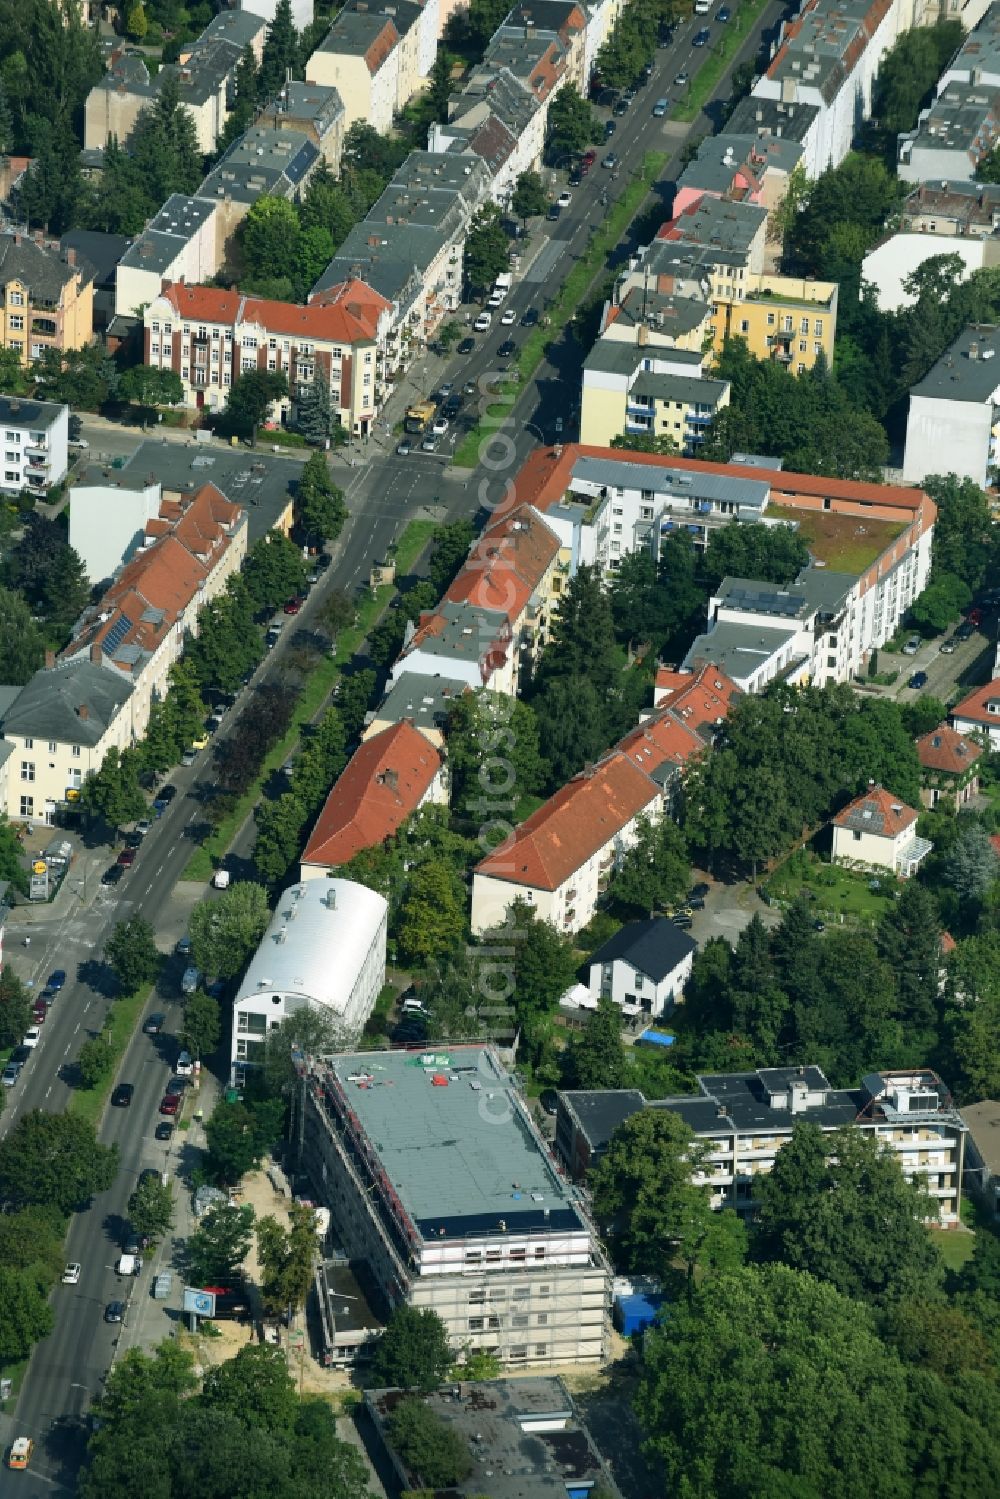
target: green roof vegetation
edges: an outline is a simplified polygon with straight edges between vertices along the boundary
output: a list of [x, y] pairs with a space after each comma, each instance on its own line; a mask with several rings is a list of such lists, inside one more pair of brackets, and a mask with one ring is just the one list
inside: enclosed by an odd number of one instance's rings
[[786, 521], [797, 525], [798, 533], [807, 545], [814, 560], [835, 571], [860, 574], [873, 564], [906, 527], [906, 522], [875, 521], [866, 517], [802, 510], [797, 508], [768, 505], [766, 518]]

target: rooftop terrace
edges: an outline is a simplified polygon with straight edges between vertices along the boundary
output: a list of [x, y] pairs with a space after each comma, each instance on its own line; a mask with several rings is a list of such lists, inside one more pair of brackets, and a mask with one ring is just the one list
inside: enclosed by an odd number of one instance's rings
[[768, 521], [785, 521], [796, 525], [798, 534], [808, 547], [814, 560], [836, 571], [860, 574], [873, 564], [905, 528], [906, 522], [889, 522], [769, 504], [766, 513]]

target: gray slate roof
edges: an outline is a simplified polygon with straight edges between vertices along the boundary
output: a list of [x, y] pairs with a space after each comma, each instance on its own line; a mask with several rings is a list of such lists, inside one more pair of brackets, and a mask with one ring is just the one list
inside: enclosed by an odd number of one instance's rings
[[11, 280], [18, 280], [30, 290], [32, 302], [58, 303], [64, 287], [79, 274], [83, 285], [94, 279], [94, 270], [86, 260], [79, 256], [75, 265], [69, 265], [58, 248], [53, 249], [39, 245], [29, 235], [0, 234], [0, 287], [5, 287]]
[[595, 952], [589, 960], [590, 964], [602, 964], [622, 960], [657, 984], [676, 969], [689, 955], [696, 951], [698, 945], [686, 932], [664, 917], [654, 917], [649, 919], [627, 923]]
[[982, 404], [989, 400], [1000, 384], [1000, 328], [994, 325], [969, 325], [960, 335], [924, 378], [912, 388], [911, 395], [944, 400], [963, 401]]
[[62, 404], [0, 394], [0, 422], [21, 428], [46, 429], [54, 423], [64, 408]]
[[2, 726], [4, 733], [90, 746], [96, 745], [132, 693], [132, 684], [116, 667], [77, 660], [36, 672], [4, 714]]

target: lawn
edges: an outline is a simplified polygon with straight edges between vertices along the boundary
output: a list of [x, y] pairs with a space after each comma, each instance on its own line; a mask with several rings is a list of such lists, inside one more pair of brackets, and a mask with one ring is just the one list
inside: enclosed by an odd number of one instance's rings
[[[336, 658], [322, 659], [309, 675], [295, 709], [290, 727], [265, 758], [256, 781], [195, 852], [185, 869], [183, 879], [208, 881], [238, 832], [260, 798], [262, 787], [268, 779], [288, 758], [298, 744], [302, 728], [319, 714], [346, 664], [353, 656], [389, 604], [396, 591], [395, 584], [385, 584], [364, 598], [358, 609], [356, 625], [338, 635]], [[396, 576], [401, 579], [410, 572], [438, 528], [434, 521], [411, 521], [402, 534], [395, 550]]]
[[[849, 870], [823, 862], [813, 854], [800, 850], [795, 853], [771, 875], [766, 884], [767, 895], [777, 902], [792, 902], [802, 889], [812, 892], [812, 908], [818, 918], [835, 920], [845, 918], [868, 925], [874, 922], [892, 906], [898, 883], [888, 874], [874, 876]], [[873, 890], [870, 883], [879, 879], [879, 887]]]
[[[666, 153], [646, 153], [640, 176], [629, 184], [598, 230], [593, 233], [588, 248], [566, 277], [548, 313], [549, 326], [535, 330], [525, 339], [516, 362], [522, 391], [546, 354], [549, 344], [555, 341], [581, 305], [596, 278], [606, 270], [608, 258], [623, 236], [668, 160]], [[457, 448], [452, 461], [455, 467], [474, 468], [493, 434], [502, 428], [519, 396], [520, 390], [513, 390], [489, 407], [480, 423], [469, 432]]]
[[138, 1019], [152, 990], [152, 985], [144, 987], [138, 994], [114, 1000], [108, 1013], [106, 1029], [110, 1039], [110, 1047], [114, 1056], [114, 1063], [104, 1080], [94, 1088], [76, 1088], [71, 1095], [66, 1111], [96, 1126], [116, 1082], [120, 1065], [135, 1030]]
[[746, 0], [720, 34], [718, 30], [713, 33], [711, 55], [692, 82], [683, 104], [671, 112], [673, 119], [685, 122], [693, 121], [715, 90], [732, 59], [756, 24], [760, 15], [766, 7], [768, 0]]
[[767, 512], [769, 518], [794, 522], [798, 533], [816, 560], [831, 570], [858, 574], [864, 572], [905, 529], [906, 522], [885, 522], [827, 512], [808, 512], [769, 505]]
[[943, 1262], [948, 1270], [960, 1270], [973, 1255], [976, 1239], [975, 1234], [951, 1229], [930, 1228], [932, 1239], [939, 1251]]

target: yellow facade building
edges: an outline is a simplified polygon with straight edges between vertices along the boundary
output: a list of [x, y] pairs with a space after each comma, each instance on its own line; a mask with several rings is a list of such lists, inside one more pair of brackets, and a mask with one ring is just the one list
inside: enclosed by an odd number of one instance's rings
[[25, 366], [38, 359], [49, 347], [64, 352], [86, 347], [93, 339], [93, 269], [72, 250], [39, 241], [19, 233], [0, 235], [0, 344], [16, 352]]
[[821, 354], [832, 367], [837, 320], [838, 284], [813, 279], [761, 274], [747, 276], [741, 280], [726, 280], [713, 276], [711, 321], [714, 349], [720, 352], [726, 338], [739, 337], [746, 341], [750, 353], [760, 360], [775, 359], [798, 375], [811, 369]]

